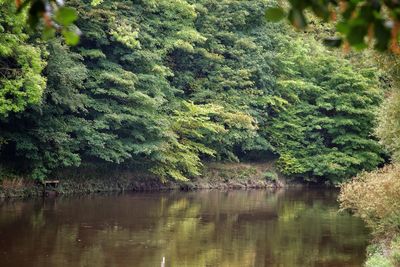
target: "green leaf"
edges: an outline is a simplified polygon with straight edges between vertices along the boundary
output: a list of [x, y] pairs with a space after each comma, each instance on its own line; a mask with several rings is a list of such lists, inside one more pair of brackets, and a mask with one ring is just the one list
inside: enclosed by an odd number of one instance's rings
[[45, 27], [42, 33], [42, 38], [45, 40], [49, 40], [53, 38], [54, 38], [56, 31], [54, 28], [50, 27]]
[[65, 29], [62, 30], [62, 35], [64, 36], [66, 44], [70, 45], [74, 45], [78, 44], [79, 40], [80, 39], [78, 34], [74, 31]]
[[68, 26], [72, 24], [78, 17], [76, 10], [73, 8], [66, 7], [62, 7], [56, 12], [55, 19], [55, 20], [59, 23], [64, 26]]
[[268, 8], [265, 13], [265, 16], [267, 20], [273, 22], [277, 22], [283, 19], [286, 15], [286, 13], [282, 8], [278, 7], [274, 7], [272, 8]]

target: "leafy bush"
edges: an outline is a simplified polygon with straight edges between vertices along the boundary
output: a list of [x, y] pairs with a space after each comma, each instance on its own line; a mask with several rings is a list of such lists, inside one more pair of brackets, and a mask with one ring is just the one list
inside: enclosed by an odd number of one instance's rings
[[387, 258], [382, 254], [378, 252], [375, 252], [375, 253], [369, 256], [368, 259], [365, 264], [366, 267], [393, 267], [393, 266], [388, 258]]
[[368, 258], [365, 264], [366, 267], [395, 267], [400, 266], [400, 239], [397, 235], [391, 241], [383, 240], [377, 244], [370, 245], [367, 249]]
[[372, 229], [376, 234], [382, 234], [386, 236], [390, 236], [400, 232], [400, 164], [391, 164], [381, 169], [370, 172], [365, 172], [360, 174], [353, 180], [342, 185], [339, 200], [341, 204], [341, 208], [350, 210], [363, 219]]
[[287, 175], [300, 177], [306, 180], [321, 182], [327, 180], [331, 183], [338, 183], [357, 174], [361, 170], [373, 170], [382, 160], [382, 150], [377, 141], [372, 138], [375, 111], [380, 103], [382, 96], [377, 79], [376, 70], [365, 68], [355, 69], [348, 60], [342, 58], [336, 54], [328, 52], [312, 41], [292, 41], [290, 46], [286, 46], [282, 54], [283, 73], [278, 81], [279, 91], [287, 93], [288, 104], [273, 119], [270, 127], [265, 130], [270, 133], [271, 141], [280, 157], [277, 163], [281, 172]]
[[169, 177], [178, 180], [187, 180], [186, 176], [193, 176], [200, 175], [200, 168], [202, 165], [200, 156], [205, 155], [210, 157], [214, 156], [216, 152], [211, 145], [204, 142], [214, 135], [219, 135], [229, 131], [230, 127], [234, 128], [229, 121], [232, 120], [236, 122], [237, 126], [245, 129], [254, 130], [253, 123], [251, 117], [239, 112], [233, 113], [225, 112], [223, 107], [211, 104], [201, 105], [196, 105], [191, 102], [182, 101], [180, 109], [175, 111], [171, 118], [171, 128], [170, 139], [159, 152], [158, 161], [155, 162], [155, 166], [150, 170], [154, 173], [162, 177]]
[[366, 266], [369, 267], [379, 267], [400, 266], [400, 164], [390, 164], [381, 169], [370, 172], [365, 172], [360, 174], [353, 180], [342, 185], [339, 198], [341, 209], [350, 210], [363, 219], [372, 230], [375, 237], [375, 245], [371, 245]]

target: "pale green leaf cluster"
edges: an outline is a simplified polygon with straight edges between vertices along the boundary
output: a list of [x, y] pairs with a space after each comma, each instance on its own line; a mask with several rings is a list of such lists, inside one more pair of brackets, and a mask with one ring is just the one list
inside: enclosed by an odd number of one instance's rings
[[17, 14], [12, 2], [8, 0], [0, 0], [0, 7], [1, 12], [0, 23], [0, 117], [4, 117], [13, 112], [13, 113], [24, 111], [28, 105], [40, 103], [43, 91], [45, 87], [46, 79], [41, 73], [46, 64], [42, 57], [40, 48], [28, 42], [29, 35], [26, 32], [26, 26], [24, 22], [26, 16], [25, 11]]

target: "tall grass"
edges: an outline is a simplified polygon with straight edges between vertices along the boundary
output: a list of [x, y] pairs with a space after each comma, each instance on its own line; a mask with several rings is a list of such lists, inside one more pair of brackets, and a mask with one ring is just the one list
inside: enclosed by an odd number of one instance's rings
[[400, 164], [394, 164], [375, 171], [362, 173], [351, 181], [342, 185], [339, 199], [342, 209], [347, 209], [352, 211], [366, 222], [376, 234], [391, 234], [400, 232]]
[[341, 209], [350, 210], [356, 215], [362, 218], [371, 229], [375, 239], [375, 245], [371, 246], [366, 266], [400, 266], [400, 164], [392, 164], [375, 171], [362, 173], [353, 180], [342, 185], [339, 198]]

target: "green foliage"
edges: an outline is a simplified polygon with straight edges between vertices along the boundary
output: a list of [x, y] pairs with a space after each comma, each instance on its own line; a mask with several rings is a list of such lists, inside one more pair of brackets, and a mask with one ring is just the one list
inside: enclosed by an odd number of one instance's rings
[[362, 218], [371, 229], [374, 236], [374, 244], [369, 247], [368, 256], [366, 266], [399, 266], [400, 262], [400, 192], [400, 181], [399, 177], [400, 171], [400, 166], [396, 164], [384, 166], [384, 168], [367, 173], [367, 172], [362, 173], [353, 180], [343, 184], [341, 187], [341, 192], [339, 198], [341, 208], [349, 210], [353, 212], [358, 216]]
[[264, 11], [269, 1], [195, 1], [198, 14], [195, 24], [196, 30], [202, 37], [193, 50], [177, 49], [170, 54], [170, 60], [175, 74], [172, 79], [172, 84], [183, 91], [186, 97], [197, 103], [215, 103], [222, 106], [229, 111], [241, 111], [253, 116], [258, 131], [247, 131], [238, 126], [214, 141], [218, 159], [225, 158], [238, 160], [237, 155], [252, 150], [268, 151], [272, 149], [264, 130], [271, 115], [282, 107], [286, 101], [275, 89], [275, 82], [276, 76], [274, 72], [278, 70], [276, 55], [276, 48], [279, 44], [278, 38], [282, 31], [275, 26], [267, 24], [263, 18]]
[[391, 155], [393, 159], [397, 162], [400, 160], [400, 111], [399, 107], [400, 101], [400, 93], [394, 90], [390, 93], [390, 97], [386, 98], [384, 103], [380, 109], [378, 115], [378, 127], [376, 127], [376, 134], [379, 138], [381, 143], [387, 150]]
[[[306, 11], [310, 10], [317, 16], [326, 22], [330, 20], [338, 21], [336, 26], [337, 32], [341, 34], [341, 37], [326, 38], [325, 43], [331, 46], [339, 46], [343, 43], [342, 39], [352, 46], [358, 49], [368, 47], [365, 42], [368, 36], [369, 41], [374, 41], [374, 47], [378, 50], [384, 51], [389, 49], [397, 53], [400, 51], [398, 43], [400, 14], [398, 3], [391, 1], [340, 1], [328, 0], [318, 1], [306, 0], [296, 1], [290, 0], [288, 11], [281, 7], [270, 7], [266, 9], [265, 15], [268, 20], [275, 22], [287, 17], [292, 24], [298, 28], [304, 28], [310, 23], [306, 16]], [[79, 37], [78, 32], [71, 27], [77, 18], [76, 10], [70, 7], [64, 7], [63, 1], [49, 0], [16, 0], [16, 6], [19, 11], [28, 7], [28, 16], [27, 21], [32, 28], [36, 28], [41, 21], [45, 26], [43, 32], [43, 36], [54, 36], [55, 31], [61, 25], [62, 33], [67, 43], [74, 45], [79, 41]], [[143, 6], [152, 7], [168, 7], [170, 5], [185, 9], [187, 5], [187, 1], [159, 2], [150, 0], [141, 2]], [[103, 3], [103, 0], [91, 0], [91, 6], [97, 6]], [[244, 8], [242, 15], [247, 11]], [[189, 43], [184, 43], [184, 45], [189, 45]], [[230, 3], [228, 0], [224, 3]]]
[[376, 235], [387, 237], [391, 237], [399, 234], [400, 218], [400, 193], [399, 164], [388, 165], [381, 169], [370, 172], [362, 173], [355, 179], [342, 185], [339, 199], [341, 203], [341, 208], [352, 210], [366, 222], [373, 230]]
[[[11, 11], [10, 15], [14, 15], [20, 13], [24, 13], [27, 15], [19, 18], [19, 22], [23, 25], [28, 24], [32, 30], [39, 28], [42, 30], [42, 37], [47, 40], [55, 37], [57, 31], [60, 31], [66, 43], [70, 45], [76, 45], [79, 41], [80, 32], [73, 23], [78, 19], [77, 12], [74, 8], [64, 6], [64, 1], [50, 0], [16, 0], [14, 5], [14, 1], [2, 0], [2, 1], [6, 2]], [[92, 3], [98, 5], [98, 1]]]
[[0, 23], [0, 113], [0, 117], [6, 117], [10, 113], [23, 111], [29, 104], [39, 104], [47, 79], [40, 74], [45, 66], [45, 62], [42, 58], [40, 48], [33, 45], [28, 42], [29, 37], [26, 32], [25, 25], [23, 21], [26, 16], [25, 12], [15, 14], [16, 10], [10, 0], [0, 0], [0, 7], [1, 12]]
[[343, 1], [325, 0], [321, 1], [305, 0], [297, 1], [289, 0], [289, 8], [287, 11], [281, 7], [272, 7], [267, 9], [266, 14], [267, 18], [274, 21], [287, 17], [291, 24], [298, 28], [303, 29], [310, 23], [306, 15], [309, 10], [326, 22], [331, 20], [336, 21], [336, 30], [341, 36], [328, 38], [324, 42], [331, 46], [340, 46], [344, 41], [348, 44], [357, 49], [362, 49], [368, 47], [367, 41], [373, 44], [375, 49], [382, 51], [389, 50], [399, 54], [400, 48], [398, 43], [400, 15], [398, 3], [391, 1], [368, 1], [364, 0], [358, 1]]
[[392, 264], [389, 259], [385, 257], [382, 253], [376, 252], [375, 253], [369, 256], [365, 264], [366, 267], [391, 267], [396, 266]]
[[278, 7], [272, 7], [267, 9], [265, 15], [267, 19], [268, 20], [272, 22], [277, 22], [281, 20], [285, 17], [286, 13], [285, 12], [282, 8]]
[[66, 7], [60, 7], [55, 14], [55, 20], [59, 23], [64, 26], [68, 26], [72, 24], [77, 18], [77, 13], [75, 9]]
[[[380, 102], [377, 79], [372, 70], [361, 67], [356, 70], [348, 61], [329, 52], [308, 37], [295, 33], [285, 26], [266, 22], [264, 11], [275, 3], [267, 0], [242, 1], [238, 0], [220, 1], [215, 0], [137, 1], [90, 1], [70, 0], [67, 7], [55, 6], [52, 18], [62, 26], [60, 30], [66, 36], [76, 26], [84, 32], [78, 46], [68, 47], [64, 43], [78, 42], [77, 36], [65, 39], [58, 36], [44, 47], [29, 42], [35, 38], [23, 32], [24, 17], [14, 23], [16, 31], [10, 33], [16, 43], [4, 42], [3, 47], [17, 51], [16, 47], [29, 46], [36, 54], [34, 69], [36, 75], [22, 75], [22, 79], [39, 79], [43, 82], [32, 82], [38, 93], [33, 100], [20, 104], [0, 119], [0, 157], [3, 163], [22, 162], [23, 171], [40, 180], [59, 168], [89, 163], [108, 164], [112, 166], [140, 166], [155, 173], [164, 179], [186, 180], [201, 173], [202, 161], [239, 161], [249, 152], [262, 155], [274, 153], [278, 158], [278, 165], [284, 174], [321, 182], [328, 180], [333, 183], [353, 175], [360, 170], [373, 168], [381, 161], [380, 148], [370, 136], [374, 109]], [[51, 36], [57, 32], [44, 24], [44, 32]], [[45, 86], [43, 77], [47, 77], [47, 85], [40, 104], [40, 90]], [[40, 52], [46, 56], [48, 66], [42, 74], [44, 63]], [[268, 14], [275, 20], [280, 14], [275, 14]], [[25, 16], [24, 10], [17, 16]]]
[[[32, 173], [32, 177], [42, 179], [54, 168], [66, 166], [77, 166], [80, 162], [80, 146], [78, 137], [80, 132], [88, 126], [87, 122], [77, 115], [85, 110], [86, 96], [80, 93], [83, 81], [86, 77], [87, 73], [85, 66], [81, 62], [82, 58], [77, 54], [70, 52], [68, 48], [57, 42], [49, 44], [48, 50], [50, 54], [46, 74], [48, 80], [42, 103], [38, 106], [34, 106], [22, 114], [14, 114], [0, 121], [2, 130], [0, 136], [5, 139], [7, 145], [3, 154], [6, 160], [19, 161]], [[15, 155], [11, 155], [10, 151], [14, 151]]]
[[179, 110], [175, 110], [171, 118], [171, 140], [160, 150], [162, 160], [151, 170], [162, 177], [167, 175], [178, 180], [188, 180], [182, 173], [185, 173], [191, 176], [196, 176], [200, 175], [200, 165], [201, 167], [200, 155], [215, 156], [215, 150], [201, 143], [206, 136], [213, 135], [217, 135], [222, 132], [226, 131], [222, 124], [212, 121], [212, 116], [218, 115], [221, 111], [221, 107], [215, 106], [210, 104], [206, 105], [195, 105], [189, 102], [181, 102], [182, 107]]
[[285, 70], [278, 83], [282, 91], [292, 92], [292, 99], [286, 107], [273, 120], [273, 124], [266, 130], [270, 133], [277, 152], [280, 154], [278, 165], [284, 174], [299, 176], [307, 180], [326, 179], [333, 183], [339, 182], [354, 175], [360, 170], [370, 170], [383, 161], [381, 156], [382, 152], [377, 142], [371, 138], [375, 110], [381, 99], [381, 94], [374, 69], [361, 68], [356, 71], [347, 61], [323, 49], [313, 42], [308, 43], [291, 41], [291, 53], [285, 53], [282, 61]]

